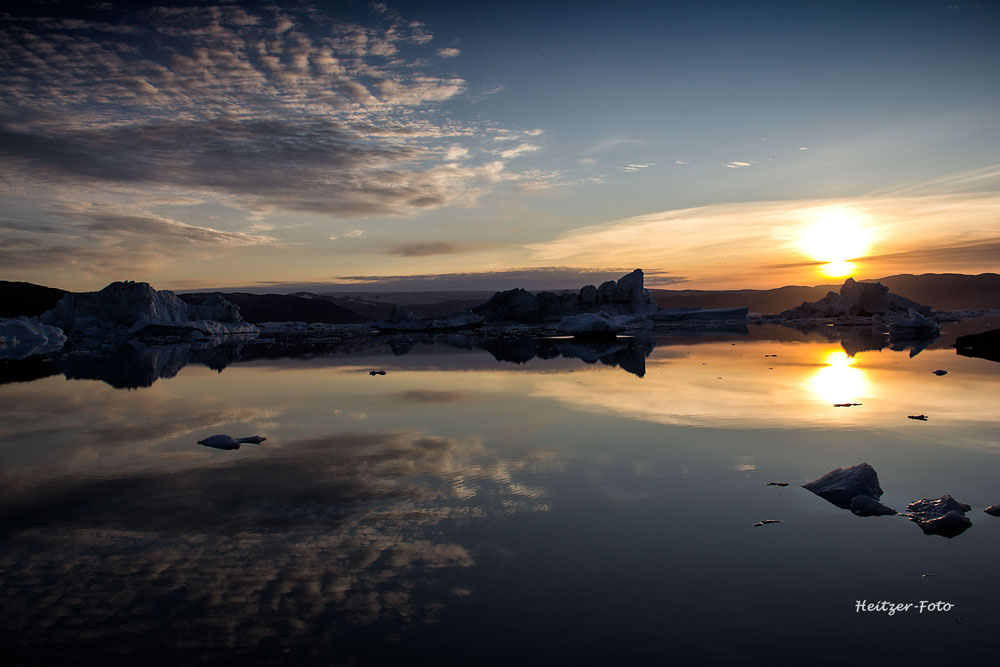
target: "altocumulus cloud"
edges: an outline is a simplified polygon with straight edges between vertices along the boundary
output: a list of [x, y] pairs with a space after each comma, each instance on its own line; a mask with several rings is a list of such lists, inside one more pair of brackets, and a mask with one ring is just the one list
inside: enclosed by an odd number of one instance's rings
[[[4, 194], [69, 202], [102, 202], [141, 227], [138, 221], [155, 219], [148, 209], [150, 200], [173, 198], [235, 206], [260, 217], [278, 211], [340, 216], [397, 215], [448, 205], [472, 205], [483, 192], [502, 183], [536, 179], [506, 169], [505, 159], [477, 145], [508, 129], [458, 123], [442, 114], [436, 105], [466, 91], [465, 80], [433, 71], [433, 37], [423, 24], [402, 18], [382, 4], [372, 5], [367, 20], [342, 19], [306, 5], [290, 7], [259, 3], [115, 7], [59, 2], [12, 10], [0, 23], [0, 176]], [[221, 237], [186, 231], [184, 239], [216, 245]], [[56, 246], [19, 237], [18, 242], [39, 251]], [[77, 236], [59, 247], [67, 250], [94, 240]], [[93, 223], [73, 232], [99, 235], [107, 231]], [[459, 49], [438, 49], [441, 56], [458, 57]], [[266, 242], [257, 236], [246, 243]]]

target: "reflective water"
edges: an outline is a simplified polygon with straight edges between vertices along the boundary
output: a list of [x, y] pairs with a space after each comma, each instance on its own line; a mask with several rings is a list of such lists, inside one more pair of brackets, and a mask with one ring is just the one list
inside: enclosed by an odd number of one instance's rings
[[[942, 343], [916, 354], [765, 327], [744, 333], [637, 340], [596, 347], [559, 339], [494, 341], [381, 339], [310, 351], [169, 348], [8, 363], [0, 393], [0, 643], [14, 664], [57, 664], [99, 658], [108, 663], [313, 664], [648, 664], [841, 664], [848, 653], [854, 664], [980, 664], [993, 654], [1000, 520], [981, 511], [1000, 500], [998, 363], [958, 356]], [[891, 507], [948, 493], [971, 506], [972, 529], [952, 539], [928, 535], [902, 517], [858, 518], [799, 487], [831, 469], [864, 461], [874, 466]], [[856, 613], [859, 601], [953, 603], [949, 612]], [[195, 444], [213, 433], [267, 436], [264, 442], [224, 451]], [[752, 527], [765, 518], [784, 522]]]

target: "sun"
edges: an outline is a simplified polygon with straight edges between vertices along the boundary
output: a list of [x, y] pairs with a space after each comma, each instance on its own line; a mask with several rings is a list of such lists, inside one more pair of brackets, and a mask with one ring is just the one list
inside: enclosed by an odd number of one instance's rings
[[827, 275], [833, 277], [844, 277], [853, 274], [858, 267], [852, 260], [863, 257], [868, 251], [872, 241], [872, 232], [866, 224], [866, 215], [847, 207], [824, 207], [808, 211], [806, 217], [808, 222], [801, 232], [799, 246], [802, 251], [814, 260], [825, 263], [821, 270]]

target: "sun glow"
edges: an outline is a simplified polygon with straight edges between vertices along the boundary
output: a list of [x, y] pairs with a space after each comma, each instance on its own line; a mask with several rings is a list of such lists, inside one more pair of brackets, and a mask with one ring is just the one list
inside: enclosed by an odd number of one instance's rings
[[857, 269], [857, 265], [850, 260], [861, 258], [867, 253], [872, 241], [872, 232], [866, 224], [866, 216], [850, 208], [844, 207], [824, 207], [806, 212], [809, 223], [802, 231], [799, 243], [801, 250], [814, 260], [827, 263], [820, 268], [823, 273], [831, 277], [845, 277], [853, 274]]
[[857, 264], [849, 261], [841, 261], [837, 262], [833, 262], [823, 265], [820, 269], [825, 275], [837, 278], [851, 276], [857, 269]]
[[810, 379], [810, 388], [815, 395], [825, 402], [832, 403], [851, 403], [858, 402], [867, 391], [867, 379], [863, 370], [854, 367], [856, 360], [838, 349], [828, 352], [824, 359], [825, 366], [817, 370]]

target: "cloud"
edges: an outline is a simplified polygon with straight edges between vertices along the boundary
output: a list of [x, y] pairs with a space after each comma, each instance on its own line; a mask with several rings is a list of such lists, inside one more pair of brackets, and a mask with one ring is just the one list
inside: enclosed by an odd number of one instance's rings
[[[668, 268], [675, 275], [699, 275], [698, 288], [743, 286], [768, 288], [786, 284], [803, 284], [803, 268], [822, 264], [803, 254], [800, 243], [806, 229], [814, 223], [816, 211], [830, 209], [863, 219], [874, 239], [869, 254], [855, 261], [866, 275], [881, 276], [902, 272], [974, 272], [995, 271], [998, 248], [995, 222], [1000, 214], [1000, 193], [975, 193], [900, 197], [863, 197], [833, 200], [804, 200], [738, 203], [667, 211], [572, 230], [553, 240], [527, 245], [536, 265], [558, 265], [571, 261], [581, 266], [613, 264]], [[954, 187], [953, 179], [941, 179], [946, 188]], [[814, 278], [828, 280], [817, 272]]]
[[1000, 255], [1000, 235], [974, 242], [951, 245], [923, 247], [889, 253], [866, 256], [865, 261], [901, 266], [926, 265], [947, 267], [966, 266], [975, 266], [985, 269], [991, 268], [994, 273], [997, 269], [997, 259]]
[[433, 241], [429, 242], [414, 242], [399, 244], [388, 249], [387, 253], [391, 255], [406, 257], [422, 257], [438, 255], [464, 253], [474, 249], [474, 246], [450, 242], [438, 241]]
[[731, 168], [741, 168], [751, 166], [751, 163], [739, 161], [732, 161], [725, 164], [726, 167]]
[[511, 159], [519, 156], [525, 153], [534, 152], [540, 150], [540, 147], [536, 145], [528, 143], [523, 143], [514, 148], [500, 152], [500, 156], [505, 159]]
[[629, 164], [624, 167], [622, 167], [622, 171], [629, 173], [633, 173], [650, 167], [655, 165], [655, 163], [632, 163], [634, 164]]
[[591, 146], [582, 152], [583, 155], [589, 155], [626, 146], [633, 145], [640, 146], [644, 144], [642, 140], [625, 136], [616, 136], [601, 141]]
[[[218, 5], [119, 8], [74, 7], [75, 19], [53, 17], [60, 7], [43, 5], [0, 22], [0, 51], [5, 55], [0, 81], [5, 93], [0, 102], [0, 173], [9, 194], [92, 202], [94, 195], [134, 204], [152, 197], [178, 197], [229, 204], [259, 215], [280, 211], [342, 216], [407, 215], [429, 208], [472, 204], [491, 187], [516, 178], [490, 162], [458, 168], [440, 162], [467, 157], [485, 133], [481, 127], [446, 118], [435, 105], [465, 93], [464, 79], [437, 74], [419, 53], [433, 37], [423, 26], [376, 4], [367, 24], [339, 21], [308, 7]], [[440, 140], [449, 138], [454, 144], [442, 153]], [[439, 49], [440, 55], [457, 55], [458, 49]]]
[[447, 48], [443, 48], [438, 50], [438, 56], [445, 58], [449, 58], [459, 56], [461, 53], [460, 49], [451, 47]]
[[344, 236], [346, 238], [360, 238], [364, 234], [364, 230], [356, 229], [345, 233]]
[[98, 206], [53, 208], [50, 214], [52, 222], [28, 224], [15, 221], [0, 221], [0, 265], [16, 269], [29, 269], [41, 267], [63, 270], [74, 268], [88, 276], [144, 275], [168, 264], [176, 254], [183, 254], [193, 258], [218, 256], [240, 247], [274, 244], [275, 240], [270, 236], [227, 231], [191, 225], [165, 217], [139, 211], [129, 213]]

